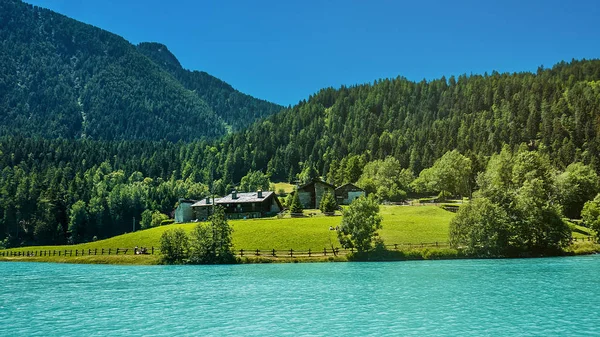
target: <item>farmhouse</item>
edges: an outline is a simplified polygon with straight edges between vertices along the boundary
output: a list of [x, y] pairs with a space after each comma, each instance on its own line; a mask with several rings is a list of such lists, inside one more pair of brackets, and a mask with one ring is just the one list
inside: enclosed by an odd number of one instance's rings
[[296, 192], [299, 193], [299, 199], [301, 204], [303, 208], [308, 209], [314, 209], [318, 208], [322, 199], [326, 192], [333, 194], [335, 193], [335, 186], [318, 179], [314, 179], [314, 180], [306, 184], [299, 187]]
[[347, 183], [335, 189], [335, 193], [336, 201], [338, 205], [347, 205], [351, 203], [355, 199], [361, 196], [365, 196], [365, 191], [351, 183]]
[[258, 218], [273, 215], [279, 213], [283, 208], [279, 200], [273, 191], [259, 191], [256, 192], [242, 193], [235, 191], [228, 195], [222, 198], [212, 200], [208, 198], [192, 205], [195, 219], [202, 220], [206, 220], [210, 214], [213, 204], [224, 207], [226, 216], [230, 219], [239, 219]]

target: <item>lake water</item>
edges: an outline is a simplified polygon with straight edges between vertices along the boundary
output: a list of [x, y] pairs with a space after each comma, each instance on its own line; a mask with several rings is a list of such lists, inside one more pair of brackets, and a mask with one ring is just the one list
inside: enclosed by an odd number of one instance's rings
[[384, 335], [507, 336], [527, 335], [548, 336], [573, 335], [600, 335], [600, 256], [537, 259], [421, 261], [384, 263], [320, 263], [218, 266], [127, 266], [24, 263], [0, 263], [0, 336], [179, 336], [188, 335], [211, 336], [233, 335], [238, 336], [380, 336]]

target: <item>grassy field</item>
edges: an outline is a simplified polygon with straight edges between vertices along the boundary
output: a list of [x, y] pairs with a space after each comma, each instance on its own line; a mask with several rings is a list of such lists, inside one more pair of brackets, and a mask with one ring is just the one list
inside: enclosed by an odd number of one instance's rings
[[414, 244], [421, 243], [444, 242], [448, 242], [448, 230], [449, 224], [456, 213], [449, 212], [435, 206], [381, 206], [381, 213], [383, 220], [383, 227], [380, 234], [386, 244], [398, 244], [409, 243]]
[[275, 188], [274, 192], [279, 194], [279, 190], [282, 189], [287, 194], [292, 193], [290, 192], [294, 191], [295, 186], [294, 184], [290, 184], [286, 182], [279, 182], [273, 184]]
[[[317, 216], [296, 218], [275, 218], [240, 220], [229, 220], [234, 230], [233, 237], [234, 248], [247, 250], [290, 250], [321, 250], [332, 246], [339, 247], [336, 232], [328, 229], [340, 225], [342, 217], [338, 215], [330, 217], [321, 215], [319, 211], [313, 211]], [[382, 223], [383, 227], [379, 232], [386, 245], [431, 243], [436, 242], [444, 243], [448, 241], [448, 226], [455, 214], [434, 206], [381, 206]], [[163, 226], [122, 235], [99, 241], [69, 246], [46, 246], [17, 248], [12, 251], [91, 249], [129, 248], [130, 255], [133, 247], [160, 247], [160, 236], [168, 229], [181, 228], [190, 233], [197, 224], [193, 223]], [[158, 256], [111, 255], [107, 256], [62, 257], [62, 261], [57, 257], [27, 257], [26, 260], [84, 263], [150, 264], [158, 262]], [[573, 237], [584, 237], [589, 230], [579, 226]]]
[[[296, 218], [271, 218], [240, 220], [229, 220], [234, 230], [233, 242], [236, 249], [287, 249], [291, 248], [299, 250], [311, 249], [321, 249], [333, 245], [338, 246], [335, 231], [328, 230], [330, 226], [335, 227], [340, 224], [342, 217], [338, 215], [330, 217], [320, 215], [320, 211], [316, 210], [311, 212], [307, 210], [307, 213], [317, 213], [317, 216]], [[454, 214], [433, 206], [408, 207], [404, 206], [381, 206], [381, 213], [383, 217], [383, 228], [380, 235], [388, 244], [399, 243], [418, 243], [425, 242], [446, 241], [448, 224]], [[143, 247], [158, 247], [161, 235], [168, 229], [182, 228], [189, 233], [196, 225], [195, 223], [169, 225], [130, 233], [99, 241], [69, 246], [47, 246], [16, 248], [22, 251], [31, 250], [72, 249], [131, 248], [135, 246]]]

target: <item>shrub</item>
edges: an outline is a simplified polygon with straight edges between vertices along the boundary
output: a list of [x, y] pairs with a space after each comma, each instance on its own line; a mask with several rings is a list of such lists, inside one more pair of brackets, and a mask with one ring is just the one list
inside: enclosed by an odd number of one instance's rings
[[166, 220], [162, 220], [160, 224], [161, 226], [170, 225], [174, 223], [174, 219], [164, 219]]
[[185, 262], [188, 256], [189, 246], [189, 240], [188, 236], [183, 229], [179, 228], [174, 229], [169, 229], [163, 233], [160, 239], [160, 250], [163, 257], [163, 261], [169, 264], [181, 264]]

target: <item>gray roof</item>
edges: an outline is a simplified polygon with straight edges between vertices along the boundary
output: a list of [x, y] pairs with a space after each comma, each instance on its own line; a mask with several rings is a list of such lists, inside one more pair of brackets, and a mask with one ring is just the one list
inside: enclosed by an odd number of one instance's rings
[[[205, 207], [212, 206], [212, 198], [208, 204], [206, 201], [206, 199], [204, 199], [197, 202], [190, 206], [193, 207]], [[216, 204], [219, 202], [220, 198], [215, 198], [214, 201], [215, 205]]]
[[234, 203], [242, 203], [261, 202], [270, 197], [275, 192], [271, 191], [262, 191], [262, 198], [258, 198], [258, 193], [256, 192], [240, 193], [239, 191], [237, 194], [237, 198], [235, 199], [232, 198], [232, 193], [220, 199], [217, 203], [221, 204]]
[[[275, 193], [272, 191], [262, 191], [262, 198], [258, 198], [258, 192], [247, 192], [237, 193], [237, 198], [235, 199], [232, 198], [232, 193], [222, 198], [216, 198], [214, 202], [216, 204], [243, 203], [262, 202], [269, 197]], [[192, 205], [192, 207], [206, 207], [212, 205], [212, 200], [207, 205], [206, 200], [202, 200]]]

